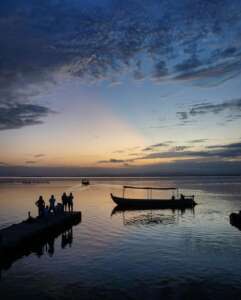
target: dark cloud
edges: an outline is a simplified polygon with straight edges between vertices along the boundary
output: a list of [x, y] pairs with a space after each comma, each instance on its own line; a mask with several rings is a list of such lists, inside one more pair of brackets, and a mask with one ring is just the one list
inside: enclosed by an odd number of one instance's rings
[[139, 156], [129, 159], [124, 160], [120, 159], [113, 159], [100, 161], [97, 163], [115, 163], [120, 164], [121, 162], [125, 166], [129, 165], [130, 163], [134, 163], [138, 161], [147, 160], [152, 160], [164, 159], [168, 158], [174, 160], [174, 166], [176, 161], [178, 164], [180, 160], [184, 162], [184, 163], [192, 161], [192, 163], [205, 163], [209, 162], [211, 163], [215, 161], [220, 163], [228, 161], [232, 161], [241, 162], [241, 142], [239, 143], [235, 143], [224, 145], [218, 145], [206, 147], [207, 149], [198, 151], [192, 150], [186, 150], [192, 146], [177, 146], [166, 151], [158, 152], [153, 152], [143, 156], [144, 155], [139, 154]]
[[21, 128], [21, 127], [39, 124], [43, 123], [42, 118], [53, 112], [48, 108], [40, 105], [30, 104], [11, 103], [5, 104], [1, 104], [0, 102], [0, 130], [15, 129]]
[[240, 117], [241, 107], [241, 99], [232, 99], [234, 100], [226, 101], [217, 104], [213, 104], [209, 102], [205, 102], [193, 105], [187, 112], [177, 112], [177, 116], [181, 121], [186, 120], [190, 118], [191, 117], [195, 117], [200, 115], [204, 115], [210, 113], [214, 114], [218, 114], [224, 112], [228, 112], [229, 114], [225, 120], [229, 122], [234, 120]]
[[[222, 145], [218, 145], [208, 146], [203, 150], [196, 151], [194, 150], [186, 150], [192, 147], [190, 146], [177, 146], [172, 148], [167, 151], [155, 152], [150, 153], [146, 155], [137, 154], [137, 156], [133, 158], [124, 160], [125, 159], [113, 159], [100, 161], [97, 163], [121, 163], [125, 164], [132, 163], [136, 161], [147, 160], [153, 160], [158, 159], [169, 158], [179, 160], [191, 159], [194, 161], [200, 161], [204, 160], [207, 161], [220, 160], [218, 161], [234, 160], [241, 161], [241, 142], [237, 143], [233, 143]], [[193, 140], [196, 141], [198, 140]]]
[[175, 151], [181, 151], [191, 148], [191, 146], [177, 146], [172, 149]]
[[241, 142], [237, 142], [239, 143], [235, 143], [220, 145], [211, 145], [206, 147], [206, 148], [211, 149], [228, 149], [226, 150], [231, 149], [231, 150], [234, 149], [241, 150]]
[[179, 126], [184, 126], [188, 125], [192, 125], [196, 122], [193, 120], [183, 120], [178, 124], [176, 125]]
[[168, 146], [170, 142], [161, 142], [163, 143], [159, 143], [151, 145], [143, 149], [142, 151], [151, 151], [157, 148], [164, 147]]
[[218, 104], [204, 103], [203, 103], [195, 105], [190, 109], [189, 114], [193, 116], [205, 114], [210, 113], [218, 114], [219, 113], [228, 110], [236, 112], [237, 110], [241, 111], [241, 99], [234, 99], [236, 100], [226, 101]]
[[125, 163], [126, 161], [127, 160], [117, 159], [111, 159], [107, 160], [102, 160], [97, 163]]
[[136, 147], [132, 147], [118, 150], [111, 152], [114, 154], [122, 154], [128, 152], [126, 153], [130, 152], [135, 151], [141, 147], [139, 146], [134, 146]]
[[[128, 70], [132, 70], [133, 77], [138, 80], [148, 75], [158, 81], [162, 80], [167, 77], [173, 79], [195, 81], [208, 85], [216, 84], [229, 79], [239, 74], [241, 69], [241, 60], [238, 50], [240, 46], [240, 16], [241, 2], [237, 0], [232, 1], [232, 6], [228, 0], [211, 1], [203, 0], [189, 1], [161, 0], [138, 1], [134, 0], [86, 2], [72, 0], [68, 1], [44, 0], [40, 1], [26, 0], [2, 0], [0, 6], [0, 103], [18, 102], [26, 105], [33, 94], [38, 94], [43, 89], [42, 85], [56, 81], [56, 74], [68, 74], [92, 81], [107, 79], [112, 79]], [[143, 68], [142, 60], [146, 62], [149, 67]], [[229, 45], [225, 45], [228, 39]]]
[[177, 115], [180, 120], [187, 120], [188, 118], [188, 113], [183, 111], [181, 112], [177, 112]]
[[207, 65], [209, 64], [203, 65], [205, 66], [197, 70], [195, 69], [191, 69], [193, 70], [183, 72], [175, 77], [178, 80], [184, 80], [191, 81], [196, 84], [199, 85], [211, 86], [215, 86], [224, 82], [232, 78], [241, 74], [241, 62], [240, 58], [236, 58], [235, 60], [223, 62], [223, 61], [219, 62], [215, 64]]
[[37, 163], [41, 162], [41, 158], [45, 157], [45, 154], [40, 154], [42, 153], [34, 155], [33, 156], [34, 159], [30, 159], [25, 161], [25, 164], [29, 165], [33, 165]]
[[185, 146], [178, 147], [168, 150], [170, 151], [157, 152], [151, 153], [147, 155], [133, 159], [134, 160], [146, 160], [150, 159], [173, 158], [207, 158], [228, 159], [241, 159], [241, 143], [231, 143], [233, 144], [222, 145], [208, 146], [207, 149], [209, 150], [195, 151], [187, 151], [185, 150], [189, 147]]
[[225, 58], [229, 57], [228, 58], [238, 55], [236, 54], [238, 54], [238, 50], [237, 47], [231, 46], [233, 47], [229, 47], [221, 51], [220, 56], [224, 57]]
[[195, 56], [197, 55], [193, 55], [193, 56], [176, 65], [175, 68], [177, 72], [189, 72], [190, 70], [194, 70], [198, 67], [202, 65], [202, 62]]
[[190, 140], [189, 143], [194, 144], [206, 142], [208, 139], [193, 139], [195, 140]]
[[153, 79], [159, 81], [164, 77], [168, 75], [168, 69], [165, 62], [163, 61], [159, 61], [161, 62], [156, 63], [154, 67], [154, 70], [152, 76]]

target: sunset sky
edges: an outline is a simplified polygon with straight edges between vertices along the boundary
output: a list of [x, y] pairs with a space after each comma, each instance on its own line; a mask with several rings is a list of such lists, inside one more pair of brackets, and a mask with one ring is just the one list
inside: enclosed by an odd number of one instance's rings
[[241, 0], [120, 0], [1, 0], [0, 8], [0, 175], [64, 175], [134, 174], [205, 173], [241, 173]]

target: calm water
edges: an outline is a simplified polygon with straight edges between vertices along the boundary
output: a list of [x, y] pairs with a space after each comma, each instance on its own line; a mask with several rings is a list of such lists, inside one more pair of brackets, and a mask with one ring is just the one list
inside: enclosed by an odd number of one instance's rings
[[[36, 215], [34, 202], [41, 193], [47, 200], [52, 193], [59, 197], [65, 191], [75, 193], [75, 210], [81, 210], [83, 214], [82, 222], [73, 228], [72, 234], [61, 235], [37, 251], [14, 262], [8, 269], [1, 272], [0, 287], [1, 299], [19, 299], [24, 296], [30, 299], [212, 299], [241, 299], [241, 231], [229, 224], [229, 213], [241, 210], [241, 177], [183, 177], [185, 178], [133, 179], [92, 179], [90, 187], [82, 187], [78, 180], [52, 181], [48, 184], [36, 184], [28, 185], [13, 183], [0, 183], [0, 228], [22, 220], [29, 210]], [[179, 186], [188, 194], [195, 194], [198, 204], [194, 210], [178, 211], [164, 210], [128, 211], [112, 214], [114, 206], [109, 193], [121, 194], [121, 188], [123, 184], [159, 186]], [[131, 192], [130, 196], [140, 196]]]

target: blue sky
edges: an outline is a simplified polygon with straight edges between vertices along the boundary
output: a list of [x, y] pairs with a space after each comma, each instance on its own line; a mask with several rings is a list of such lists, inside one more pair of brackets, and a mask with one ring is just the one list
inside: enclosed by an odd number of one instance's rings
[[241, 154], [241, 53], [240, 49], [241, 17], [241, 2], [224, 0], [144, 1], [135, 0], [111, 1], [44, 0], [40, 1], [27, 0], [0, 1], [0, 137], [1, 141], [0, 156], [0, 175], [15, 174], [23, 175], [32, 171], [47, 175], [51, 169], [72, 170], [75, 174], [83, 172], [97, 174], [108, 172], [135, 174], [153, 172], [162, 174], [171, 169], [173, 173], [188, 170], [198, 172], [201, 164], [208, 172], [227, 172], [239, 167]]

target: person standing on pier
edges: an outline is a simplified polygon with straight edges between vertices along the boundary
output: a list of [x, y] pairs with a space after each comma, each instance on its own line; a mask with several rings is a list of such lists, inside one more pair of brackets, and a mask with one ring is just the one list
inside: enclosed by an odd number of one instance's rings
[[68, 198], [68, 207], [69, 213], [70, 211], [73, 212], [73, 201], [74, 197], [72, 193], [71, 192]]
[[35, 203], [38, 208], [38, 213], [39, 217], [42, 217], [43, 216], [43, 212], [45, 207], [45, 201], [44, 201], [42, 196], [39, 197], [39, 198]]
[[49, 200], [49, 206], [50, 204], [49, 208], [49, 212], [53, 211], [55, 214], [55, 206], [56, 198], [55, 200], [54, 195], [51, 195], [51, 198]]
[[67, 211], [68, 198], [65, 192], [64, 192], [62, 196], [62, 202], [64, 209], [64, 211]]

